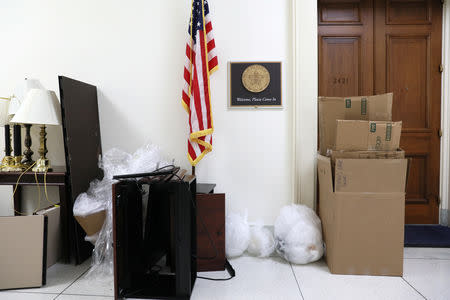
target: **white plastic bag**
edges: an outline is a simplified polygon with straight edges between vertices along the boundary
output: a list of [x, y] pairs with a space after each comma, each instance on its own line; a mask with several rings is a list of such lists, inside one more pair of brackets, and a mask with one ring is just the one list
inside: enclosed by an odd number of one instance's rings
[[262, 222], [257, 223], [257, 224], [250, 227], [250, 240], [249, 245], [247, 249], [247, 252], [252, 255], [259, 257], [268, 257], [274, 252], [276, 244], [273, 233], [267, 228], [262, 225]]
[[234, 213], [230, 213], [226, 215], [226, 219], [225, 232], [226, 230], [225, 239], [225, 248], [226, 256], [230, 258], [235, 257], [242, 255], [249, 246], [250, 236], [250, 230], [246, 215], [244, 216]]
[[275, 223], [275, 237], [277, 244], [276, 250], [279, 255], [283, 257], [288, 261], [297, 264], [304, 264], [316, 261], [322, 257], [323, 253], [323, 246], [321, 222], [315, 212], [305, 205], [297, 205], [293, 204], [282, 208], [280, 214]]

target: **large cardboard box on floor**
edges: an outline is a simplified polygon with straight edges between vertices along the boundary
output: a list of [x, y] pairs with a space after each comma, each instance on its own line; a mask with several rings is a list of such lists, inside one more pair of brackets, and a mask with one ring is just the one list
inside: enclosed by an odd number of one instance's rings
[[322, 155], [326, 155], [328, 149], [334, 149], [334, 145], [336, 140], [336, 120], [353, 120], [392, 121], [392, 106], [393, 94], [391, 93], [381, 95], [354, 97], [318, 97], [319, 125], [319, 142], [320, 152]]
[[324, 239], [326, 246], [326, 260], [331, 273], [338, 274], [403, 276], [403, 266], [405, 190], [407, 169], [407, 159], [336, 159], [335, 184], [333, 185], [331, 158], [319, 155], [318, 160], [319, 191], [320, 195], [319, 211], [322, 222]]
[[357, 151], [368, 150], [395, 150], [399, 148], [402, 126], [402, 122], [378, 121], [345, 120], [344, 120], [336, 120], [336, 141], [334, 149], [337, 150]]
[[40, 287], [46, 284], [47, 232], [47, 217], [43, 215], [33, 215], [31, 216], [20, 216], [0, 217], [0, 290], [5, 289], [10, 289]]

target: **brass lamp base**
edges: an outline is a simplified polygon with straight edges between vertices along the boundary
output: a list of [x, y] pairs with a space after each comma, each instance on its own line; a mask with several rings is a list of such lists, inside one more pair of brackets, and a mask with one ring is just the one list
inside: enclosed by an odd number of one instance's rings
[[0, 168], [0, 170], [5, 172], [12, 171], [11, 168], [14, 167], [14, 158], [11, 156], [5, 156], [2, 160]]
[[50, 164], [49, 159], [45, 158], [48, 151], [46, 145], [47, 138], [46, 137], [46, 129], [45, 125], [41, 125], [40, 136], [40, 146], [38, 151], [40, 155], [40, 157], [36, 162], [35, 166], [32, 169], [33, 172], [45, 172], [50, 171], [52, 170]]
[[23, 171], [27, 169], [27, 168], [22, 162], [23, 157], [21, 156], [14, 156], [13, 158], [13, 162], [12, 166], [11, 166], [9, 171]]
[[22, 156], [8, 156], [3, 159], [1, 167], [1, 171], [6, 172], [15, 172], [19, 171], [20, 172], [25, 170], [27, 168], [21, 163], [22, 159]]
[[36, 162], [35, 166], [32, 169], [33, 172], [43, 172], [52, 171], [52, 170], [49, 159], [45, 158], [39, 158]]

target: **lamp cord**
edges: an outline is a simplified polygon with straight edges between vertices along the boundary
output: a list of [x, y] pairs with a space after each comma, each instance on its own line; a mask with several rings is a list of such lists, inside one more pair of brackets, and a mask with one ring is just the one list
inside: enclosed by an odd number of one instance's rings
[[[218, 250], [205, 224], [201, 215], [197, 215], [197, 207], [195, 203], [192, 198], [193, 197], [190, 197], [193, 207], [194, 207], [195, 215], [198, 216], [208, 236], [209, 240], [215, 251], [215, 256], [213, 257], [197, 257], [195, 258], [206, 259], [211, 260], [216, 258], [218, 255]], [[230, 276], [231, 277], [225, 278], [214, 278], [199, 276], [197, 276], [197, 278], [206, 280], [217, 281], [225, 281], [233, 279], [236, 275], [235, 276], [235, 271], [227, 259], [225, 265], [225, 266]], [[189, 184], [182, 179], [181, 177], [176, 174], [172, 174], [178, 178], [180, 182], [185, 183], [189, 188]]]
[[23, 175], [31, 169], [36, 163], [35, 161], [34, 163], [27, 168], [27, 169], [22, 172], [18, 178], [13, 191], [13, 198], [12, 196], [13, 204], [13, 208], [14, 212], [20, 215], [27, 215], [27, 214], [20, 212], [16, 210], [15, 211], [14, 204], [14, 197], [18, 187], [21, 179]]
[[37, 176], [37, 172], [35, 170], [34, 175], [36, 184], [38, 192], [38, 204], [33, 212], [33, 214], [34, 214], [38, 211], [40, 207], [41, 197], [41, 191]]
[[[29, 171], [37, 162], [32, 163], [27, 169], [22, 172], [18, 178], [13, 191], [13, 207], [14, 212], [18, 214], [24, 216], [28, 214], [16, 210], [14, 207], [14, 197], [18, 187], [21, 179], [23, 175]], [[36, 184], [38, 191], [38, 202], [36, 207], [32, 214], [34, 214], [40, 209], [41, 199], [41, 191], [39, 182], [37, 176], [38, 171], [35, 171], [34, 174]], [[47, 169], [44, 173], [44, 192], [47, 202], [56, 207], [59, 205], [49, 200], [47, 189], [47, 184], [46, 179], [48, 171]]]
[[49, 199], [47, 191], [47, 184], [46, 179], [48, 171], [48, 169], [46, 169], [46, 171], [44, 173], [44, 190], [47, 202], [56, 207], [60, 206], [58, 204], [51, 201]]

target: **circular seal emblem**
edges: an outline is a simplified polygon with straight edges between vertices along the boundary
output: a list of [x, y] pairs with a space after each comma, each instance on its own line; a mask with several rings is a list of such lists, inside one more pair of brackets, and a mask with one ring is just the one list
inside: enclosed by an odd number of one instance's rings
[[249, 91], [254, 93], [258, 93], [264, 91], [268, 86], [270, 82], [270, 74], [268, 70], [263, 66], [258, 64], [254, 64], [247, 67], [244, 71], [242, 75], [242, 82], [245, 88]]

